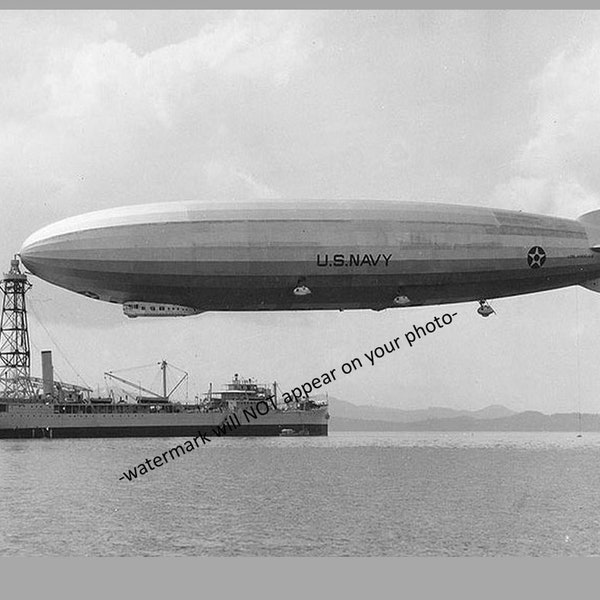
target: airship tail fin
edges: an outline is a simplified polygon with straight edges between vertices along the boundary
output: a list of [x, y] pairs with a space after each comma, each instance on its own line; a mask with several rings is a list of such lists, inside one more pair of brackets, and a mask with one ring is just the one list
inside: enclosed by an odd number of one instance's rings
[[[584, 227], [586, 231], [590, 248], [593, 252], [600, 252], [600, 209], [584, 214], [577, 219]], [[600, 279], [593, 279], [580, 284], [584, 287], [593, 291], [600, 292]]]
[[582, 215], [577, 219], [585, 228], [590, 246], [593, 251], [600, 252], [600, 210], [595, 210]]

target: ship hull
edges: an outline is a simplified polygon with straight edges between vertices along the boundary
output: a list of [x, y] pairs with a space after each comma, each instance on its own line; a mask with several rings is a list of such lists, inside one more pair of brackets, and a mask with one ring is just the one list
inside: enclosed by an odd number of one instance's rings
[[56, 439], [79, 438], [119, 438], [142, 437], [194, 437], [202, 435], [212, 440], [218, 437], [275, 437], [280, 436], [283, 429], [291, 429], [302, 432], [302, 435], [311, 436], [328, 436], [328, 427], [326, 423], [302, 424], [287, 423], [283, 425], [270, 424], [266, 425], [247, 425], [231, 430], [227, 430], [224, 435], [217, 436], [212, 427], [204, 426], [183, 426], [179, 425], [151, 426], [60, 427], [62, 426], [48, 428], [44, 427], [0, 428], [0, 439]]
[[[0, 401], [0, 439], [82, 438], [155, 437], [192, 437], [203, 435], [211, 439], [219, 437], [254, 437], [279, 436], [285, 428], [304, 435], [324, 436], [328, 434], [328, 413], [326, 407], [307, 410], [271, 410], [263, 416], [255, 411], [204, 412], [192, 409], [173, 413], [114, 413], [115, 405], [110, 407], [112, 412], [91, 414], [81, 411], [76, 414], [66, 414], [61, 411], [69, 407], [64, 404], [48, 404], [33, 402]], [[97, 411], [99, 407], [88, 407]]]

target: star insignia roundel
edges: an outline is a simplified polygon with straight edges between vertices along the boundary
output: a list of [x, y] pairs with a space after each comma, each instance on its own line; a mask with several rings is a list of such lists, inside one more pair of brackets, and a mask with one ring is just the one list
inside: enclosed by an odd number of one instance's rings
[[527, 257], [527, 261], [530, 268], [540, 268], [544, 263], [546, 259], [546, 254], [543, 248], [539, 246], [533, 246], [528, 252]]

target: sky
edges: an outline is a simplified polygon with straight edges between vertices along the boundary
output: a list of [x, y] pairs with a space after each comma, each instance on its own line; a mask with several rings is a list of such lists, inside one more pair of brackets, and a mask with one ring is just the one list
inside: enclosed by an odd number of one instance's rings
[[[591, 12], [233, 11], [0, 11], [0, 263], [6, 266], [30, 233], [54, 221], [88, 211], [132, 204], [181, 200], [224, 202], [231, 200], [356, 199], [413, 200], [508, 208], [573, 218], [600, 207], [600, 13]], [[56, 373], [62, 380], [104, 387], [103, 372], [168, 361], [189, 372], [188, 398], [229, 381], [234, 372], [291, 388], [359, 356], [365, 366], [327, 386], [328, 394], [359, 404], [376, 404], [406, 409], [439, 406], [475, 410], [496, 403], [517, 410], [600, 412], [600, 380], [595, 357], [600, 356], [600, 296], [580, 287], [492, 301], [498, 315], [482, 320], [475, 303], [382, 311], [247, 313], [213, 313], [163, 321], [126, 318], [119, 307], [87, 299], [33, 278], [28, 298], [33, 375], [41, 373], [39, 350], [53, 348]], [[445, 312], [458, 312], [452, 324], [370, 366], [362, 354]], [[144, 385], [153, 377], [128, 371]]]

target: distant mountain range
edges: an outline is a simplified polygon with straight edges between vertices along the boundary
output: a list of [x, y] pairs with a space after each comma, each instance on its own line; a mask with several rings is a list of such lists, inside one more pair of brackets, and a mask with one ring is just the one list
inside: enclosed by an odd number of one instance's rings
[[476, 411], [458, 410], [441, 407], [432, 407], [424, 409], [407, 410], [369, 405], [358, 405], [333, 397], [329, 397], [330, 413], [337, 418], [388, 421], [398, 423], [408, 423], [422, 421], [430, 419], [445, 419], [461, 417], [469, 417], [475, 419], [494, 419], [514, 415], [515, 412], [503, 406], [497, 405], [492, 405]]
[[501, 405], [492, 405], [476, 411], [458, 410], [441, 407], [431, 407], [426, 409], [408, 410], [368, 405], [357, 405], [329, 396], [330, 418], [329, 427], [331, 431], [580, 431], [600, 431], [600, 414], [559, 413], [549, 415], [536, 411], [515, 412]]

